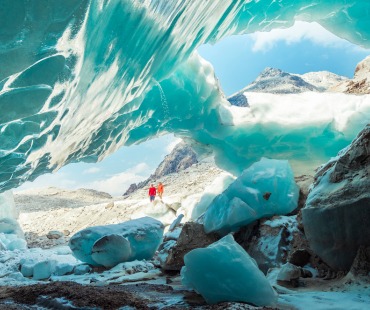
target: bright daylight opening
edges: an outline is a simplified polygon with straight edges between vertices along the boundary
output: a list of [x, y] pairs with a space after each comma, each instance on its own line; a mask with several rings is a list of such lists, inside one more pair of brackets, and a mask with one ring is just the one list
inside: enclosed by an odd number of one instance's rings
[[[6, 21], [0, 36], [0, 110], [0, 306], [23, 309], [27, 307], [89, 309], [186, 309], [210, 307], [261, 309], [266, 306], [276, 309], [366, 309], [370, 303], [369, 282], [370, 245], [369, 241], [370, 163], [370, 50], [340, 38], [316, 22], [297, 21], [289, 28], [261, 32], [256, 30], [301, 18], [316, 20], [344, 37], [367, 43], [368, 31], [360, 27], [370, 19], [369, 6], [364, 4], [359, 18], [348, 0], [344, 8], [322, 6], [322, 12], [316, 12], [316, 5], [295, 4], [285, 10], [275, 1], [246, 1], [205, 2], [194, 7], [194, 2], [123, 1], [74, 1], [60, 5], [11, 4], [7, 15], [0, 19]], [[253, 12], [259, 5], [265, 9], [265, 19]], [[251, 34], [231, 35], [242, 31], [243, 24]], [[212, 37], [221, 39], [213, 45], [207, 43]], [[291, 18], [289, 10], [300, 12]]]

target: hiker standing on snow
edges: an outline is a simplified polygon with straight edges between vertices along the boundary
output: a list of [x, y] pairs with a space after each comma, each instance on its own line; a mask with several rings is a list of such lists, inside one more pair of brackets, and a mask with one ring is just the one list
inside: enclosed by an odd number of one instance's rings
[[157, 191], [160, 198], [162, 201], [163, 190], [164, 192], [164, 187], [162, 183], [160, 181], [157, 187]]
[[152, 185], [154, 184], [151, 184], [149, 189], [149, 193], [148, 194], [150, 198], [150, 202], [153, 202], [155, 200], [156, 192], [156, 188]]

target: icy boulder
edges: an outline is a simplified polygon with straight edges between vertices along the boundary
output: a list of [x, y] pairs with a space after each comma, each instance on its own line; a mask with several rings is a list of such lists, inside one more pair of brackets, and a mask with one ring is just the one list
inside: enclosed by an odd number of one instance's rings
[[8, 234], [0, 233], [0, 249], [12, 251], [17, 250], [23, 250], [27, 249], [27, 243], [25, 239], [20, 237], [15, 234]]
[[243, 248], [236, 243], [230, 234], [217, 242], [205, 248], [196, 249], [188, 253], [184, 258], [185, 264], [181, 271], [181, 275], [183, 284], [192, 288], [202, 295], [207, 302], [211, 304], [227, 301], [246, 302], [261, 306], [273, 305], [277, 299], [277, 295], [263, 274], [258, 268], [255, 262], [247, 253]]
[[299, 189], [295, 182], [293, 172], [287, 160], [275, 160], [263, 158], [259, 161], [243, 172], [241, 176], [233, 183], [221, 194], [214, 199], [206, 211], [204, 218], [204, 226], [207, 233], [215, 231], [222, 235], [235, 231], [259, 218], [275, 215], [284, 215], [294, 210], [297, 206], [299, 194]]
[[314, 186], [308, 196], [305, 208], [301, 210], [305, 233], [310, 244], [311, 249], [331, 267], [338, 270], [349, 270], [360, 246], [370, 246], [370, 190], [370, 123], [359, 134], [349, 147], [340, 152], [338, 156], [323, 166], [316, 174]]
[[11, 218], [15, 219], [18, 218], [18, 213], [16, 210], [14, 198], [12, 191], [5, 191], [7, 192], [0, 193], [0, 219], [3, 218]]
[[14, 199], [11, 191], [6, 191], [8, 192], [0, 193], [0, 248], [4, 250], [8, 250], [12, 251], [18, 249], [23, 250], [27, 248], [27, 244], [24, 238], [23, 232], [17, 220], [18, 214], [16, 210]]
[[145, 217], [139, 219], [133, 220], [118, 224], [90, 227], [80, 231], [73, 236], [69, 241], [69, 245], [75, 257], [82, 261], [95, 266], [99, 266], [112, 267], [121, 262], [146, 259], [151, 259], [162, 240], [164, 227], [162, 223], [152, 218]]

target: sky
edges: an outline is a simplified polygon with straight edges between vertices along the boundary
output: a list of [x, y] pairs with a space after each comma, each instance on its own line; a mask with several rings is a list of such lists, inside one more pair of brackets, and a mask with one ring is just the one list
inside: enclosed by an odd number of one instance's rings
[[329, 71], [341, 75], [352, 78], [357, 63], [369, 55], [370, 51], [359, 47], [335, 36], [316, 23], [296, 22], [292, 28], [284, 29], [277, 29], [264, 33], [260, 32], [249, 35], [228, 37], [214, 45], [203, 45], [198, 52], [213, 65], [216, 74], [226, 95], [229, 96], [245, 87], [250, 83], [267, 67], [277, 68], [290, 73], [301, 74], [316, 71]]
[[[214, 45], [205, 45], [200, 47], [198, 51], [202, 57], [211, 62], [224, 92], [229, 96], [245, 87], [255, 79], [261, 71], [268, 67], [278, 68], [286, 72], [301, 74], [314, 71], [328, 71], [348, 77], [352, 77], [357, 63], [370, 54], [370, 50], [363, 49], [335, 36], [316, 23], [297, 22], [292, 28], [275, 30], [265, 33], [255, 33], [250, 35], [236, 36], [226, 38]], [[95, 164], [77, 163], [61, 168], [57, 173], [44, 175], [31, 182], [26, 183], [16, 190], [54, 186], [67, 189], [88, 188], [106, 192], [116, 196], [123, 194], [130, 184], [144, 180], [151, 174], [163, 159], [165, 155], [169, 153], [179, 140], [170, 134], [141, 144], [137, 146], [123, 147], [99, 163]]]

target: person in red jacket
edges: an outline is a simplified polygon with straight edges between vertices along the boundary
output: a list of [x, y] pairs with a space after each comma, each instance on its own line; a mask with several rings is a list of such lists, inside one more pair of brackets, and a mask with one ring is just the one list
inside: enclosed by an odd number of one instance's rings
[[153, 202], [155, 200], [156, 192], [156, 188], [152, 185], [154, 184], [151, 184], [149, 189], [149, 193], [148, 193], [150, 198], [150, 202]]

